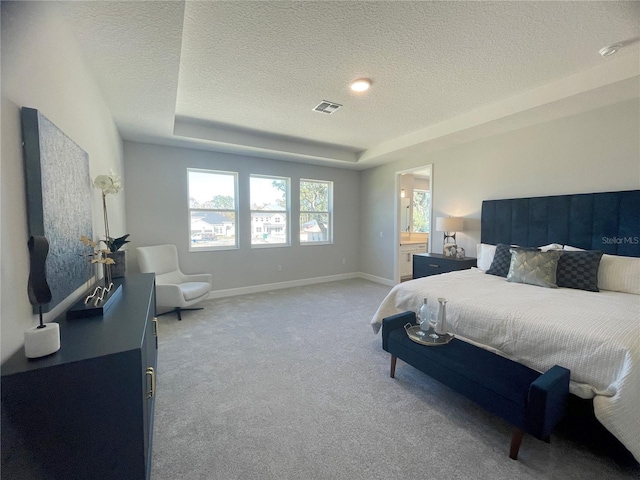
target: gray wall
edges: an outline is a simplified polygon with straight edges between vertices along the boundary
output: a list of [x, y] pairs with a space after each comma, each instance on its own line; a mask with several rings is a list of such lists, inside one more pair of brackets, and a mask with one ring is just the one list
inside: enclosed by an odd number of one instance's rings
[[[465, 218], [465, 232], [457, 234], [457, 243], [463, 247], [469, 256], [475, 256], [475, 248], [480, 239], [480, 213], [482, 200], [490, 199], [634, 189], [640, 189], [640, 102], [636, 99], [496, 136], [481, 139], [361, 172], [361, 214], [360, 229], [362, 243], [360, 261], [360, 270], [373, 276], [394, 279], [394, 219], [395, 172], [433, 163], [433, 216], [460, 216]], [[442, 253], [442, 232], [433, 232], [432, 251]]]
[[[22, 151], [21, 145], [20, 108], [24, 106], [38, 109], [61, 130], [88, 153], [91, 179], [112, 169], [122, 173], [122, 142], [109, 111], [92, 76], [85, 67], [76, 42], [63, 22], [47, 2], [2, 2], [1, 49], [2, 75], [1, 218], [0, 251], [1, 256], [0, 311], [2, 361], [22, 347], [24, 331], [38, 323], [27, 297], [29, 265], [27, 243], [28, 237]], [[110, 228], [114, 235], [124, 231], [125, 222], [124, 211], [125, 193], [121, 192], [108, 200]], [[86, 207], [92, 209], [94, 237], [103, 236], [102, 210], [99, 191], [94, 189], [92, 203]], [[45, 316], [45, 321], [52, 319], [69, 305], [73, 297]], [[76, 298], [84, 289], [78, 289]]]
[[[134, 247], [169, 243], [177, 245], [181, 269], [186, 273], [212, 273], [214, 277], [214, 290], [225, 290], [273, 283], [286, 282], [358, 272], [358, 254], [360, 239], [358, 228], [360, 188], [358, 172], [333, 168], [203, 151], [125, 142], [124, 150], [125, 164], [125, 188], [127, 192], [127, 226], [132, 242], [129, 246], [128, 265], [131, 271], [138, 270]], [[299, 205], [298, 184], [300, 178], [334, 181], [334, 243], [330, 245], [300, 246], [296, 231], [292, 233], [291, 247], [250, 248], [248, 183], [250, 174], [263, 174], [290, 177], [292, 192], [292, 216], [296, 211], [295, 205]], [[187, 179], [187, 168], [199, 168], [239, 172], [240, 249], [202, 252], [188, 252], [189, 238]], [[282, 265], [282, 271], [277, 270], [277, 265]]]

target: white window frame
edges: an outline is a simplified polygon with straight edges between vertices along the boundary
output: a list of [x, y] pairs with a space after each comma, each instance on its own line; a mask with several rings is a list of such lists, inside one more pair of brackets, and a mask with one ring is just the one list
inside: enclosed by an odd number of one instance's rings
[[[303, 215], [318, 214], [324, 214], [328, 216], [328, 222], [327, 226], [328, 230], [328, 236], [327, 240], [306, 241], [300, 240], [300, 246], [323, 245], [333, 244], [334, 235], [333, 220], [334, 216], [333, 211], [334, 183], [333, 181], [325, 180], [300, 178], [299, 182], [299, 188], [300, 196], [299, 203], [300, 207], [299, 214], [299, 228], [301, 231], [303, 225], [302, 218]], [[320, 210], [311, 211], [302, 209], [302, 182], [313, 183], [320, 183], [328, 185], [328, 200], [327, 204], [328, 210], [324, 211]]]
[[[187, 168], [187, 215], [189, 252], [219, 251], [220, 250], [234, 250], [239, 249], [239, 218], [238, 195], [238, 172], [216, 170], [192, 168]], [[189, 195], [190, 190], [189, 179], [189, 172], [196, 172], [208, 174], [223, 175], [233, 176], [234, 185], [234, 209], [195, 208], [191, 206]], [[191, 228], [192, 212], [206, 212], [225, 213], [229, 212], [234, 214], [235, 245], [204, 246], [198, 247], [193, 245]]]
[[[287, 247], [291, 247], [291, 181], [290, 177], [284, 177], [275, 175], [257, 174], [250, 174], [249, 179], [250, 216], [251, 218], [251, 248], [266, 248]], [[284, 210], [254, 210], [251, 197], [251, 178], [258, 178], [274, 180], [284, 180], [286, 185], [285, 200], [286, 205]], [[283, 225], [285, 229], [285, 241], [281, 243], [254, 243], [253, 233], [254, 213], [269, 214], [268, 222], [265, 218], [256, 217], [256, 224], [260, 223], [261, 229], [263, 233], [269, 230], [269, 224], [277, 222], [272, 222], [272, 218], [276, 215], [280, 215], [284, 217], [284, 224], [278, 220], [278, 225], [281, 229]], [[273, 231], [277, 232], [278, 230], [274, 228]]]

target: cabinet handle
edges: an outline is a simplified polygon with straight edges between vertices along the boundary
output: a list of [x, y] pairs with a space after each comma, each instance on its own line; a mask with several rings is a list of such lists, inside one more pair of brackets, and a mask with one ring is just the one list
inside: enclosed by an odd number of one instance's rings
[[155, 394], [156, 385], [155, 380], [155, 372], [153, 367], [148, 367], [145, 373], [150, 376], [151, 380], [151, 389], [147, 394], [147, 399], [148, 399], [152, 398]]
[[154, 336], [157, 337], [158, 335], [158, 321], [157, 317], [155, 317], [153, 318], [154, 328]]
[[440, 268], [440, 265], [434, 264], [429, 264], [430, 267], [435, 268]]

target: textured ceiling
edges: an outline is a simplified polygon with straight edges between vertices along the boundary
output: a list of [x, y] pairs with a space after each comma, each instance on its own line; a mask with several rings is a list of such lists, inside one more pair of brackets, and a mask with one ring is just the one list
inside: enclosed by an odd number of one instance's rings
[[[448, 2], [270, 1], [96, 2], [63, 2], [59, 3], [125, 139], [295, 160], [336, 164], [359, 169], [445, 145], [574, 113], [640, 95], [638, 33], [640, 2]], [[372, 78], [372, 88], [362, 95], [349, 92], [348, 82], [360, 77]], [[323, 99], [344, 105], [331, 116], [311, 111]], [[597, 52], [603, 46], [618, 42], [625, 46], [617, 55], [603, 59]]]

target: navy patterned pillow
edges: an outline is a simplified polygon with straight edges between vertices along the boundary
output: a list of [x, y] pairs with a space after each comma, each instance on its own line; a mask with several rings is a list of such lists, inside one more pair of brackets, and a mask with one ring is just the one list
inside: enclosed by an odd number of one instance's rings
[[598, 271], [603, 251], [564, 251], [558, 262], [556, 277], [558, 287], [578, 289], [589, 291], [598, 292]]
[[498, 244], [490, 268], [484, 273], [504, 277], [506, 278], [509, 272], [511, 261], [511, 254], [510, 249], [515, 248], [520, 251], [535, 251], [539, 249], [532, 247], [513, 247], [503, 244]]

